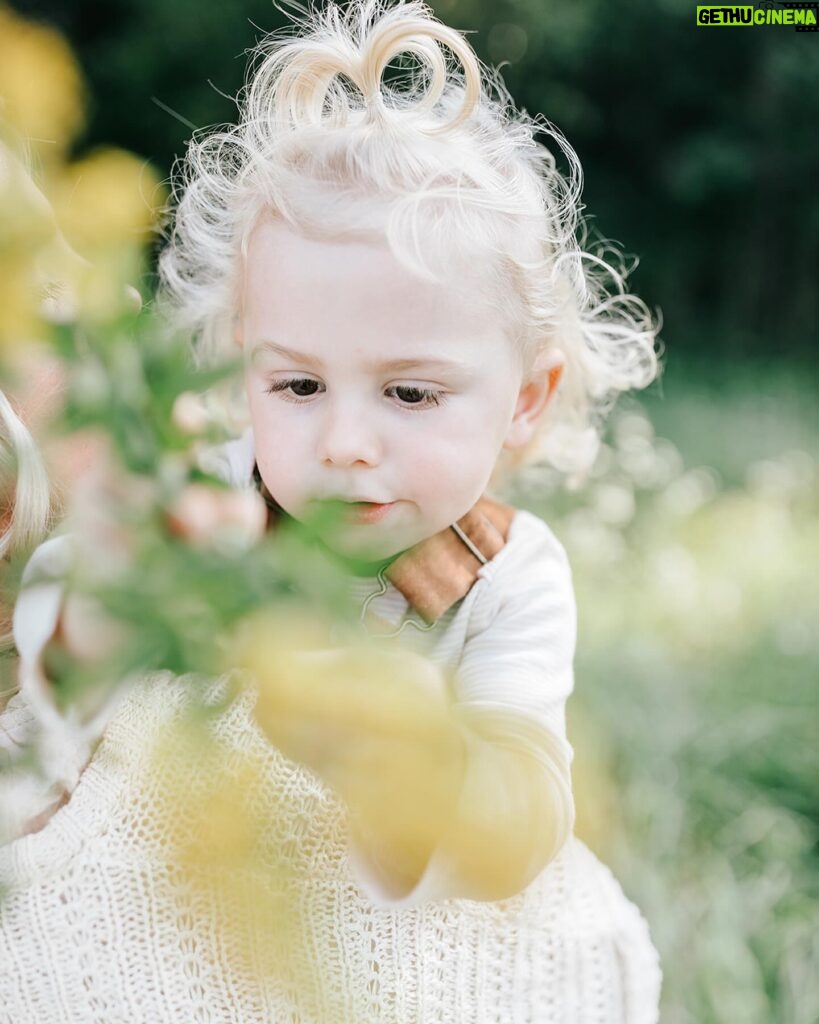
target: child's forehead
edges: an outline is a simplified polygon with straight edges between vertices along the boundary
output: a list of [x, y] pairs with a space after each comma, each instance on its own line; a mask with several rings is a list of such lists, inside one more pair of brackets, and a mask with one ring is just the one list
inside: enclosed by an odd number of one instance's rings
[[243, 278], [243, 315], [252, 327], [294, 336], [334, 323], [340, 331], [346, 324], [367, 334], [397, 336], [406, 342], [450, 336], [479, 337], [487, 331], [504, 331], [503, 319], [480, 275], [437, 281], [426, 279], [400, 261], [391, 251], [386, 239], [311, 238], [275, 221], [264, 220], [254, 228], [247, 247]]
[[262, 217], [250, 231], [245, 257], [245, 274], [274, 272], [291, 277], [317, 278], [329, 269], [336, 275], [366, 273], [371, 276], [390, 277], [407, 287], [421, 289], [425, 284], [430, 295], [437, 291], [450, 294], [457, 292], [467, 295], [475, 302], [479, 302], [483, 290], [478, 283], [482, 278], [480, 267], [474, 266], [472, 274], [453, 275], [445, 281], [439, 282], [426, 278], [402, 261], [390, 247], [386, 231], [353, 232], [318, 235], [306, 232], [272, 217]]
[[286, 339], [266, 338], [254, 342], [251, 358], [257, 365], [295, 364], [321, 373], [336, 360], [348, 371], [362, 371], [375, 375], [419, 371], [423, 370], [444, 375], [451, 379], [474, 379], [481, 354], [476, 345], [466, 347], [454, 344], [448, 349], [436, 348], [427, 344], [406, 344], [384, 343], [377, 351], [369, 351], [365, 345], [355, 345], [350, 353], [345, 347], [323, 339], [316, 339], [308, 344], [285, 344]]

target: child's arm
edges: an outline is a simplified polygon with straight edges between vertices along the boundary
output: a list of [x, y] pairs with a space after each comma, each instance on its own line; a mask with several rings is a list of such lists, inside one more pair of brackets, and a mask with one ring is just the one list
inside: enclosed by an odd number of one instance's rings
[[[576, 642], [576, 608], [570, 564], [562, 545], [542, 521], [523, 513], [525, 534], [518, 533], [516, 543], [496, 558], [489, 589], [496, 596], [490, 622], [467, 641], [456, 675], [456, 698], [479, 743], [460, 809], [479, 834], [491, 821], [506, 837], [500, 845], [499, 859], [507, 850], [512, 893], [527, 885], [559, 852], [574, 826], [574, 810], [570, 769], [573, 753], [567, 738], [565, 708], [574, 684], [573, 664]], [[490, 859], [481, 862], [490, 870], [485, 882], [491, 889], [495, 866]], [[495, 876], [500, 880], [503, 873], [500, 861]]]
[[574, 814], [570, 770], [572, 751], [565, 733], [565, 702], [572, 690], [576, 616], [570, 568], [563, 549], [542, 523], [529, 544], [497, 558], [486, 593], [495, 595], [492, 606], [485, 606], [486, 624], [467, 641], [454, 679], [457, 715], [463, 723], [467, 757], [463, 783], [451, 818], [425, 864], [417, 859], [414, 866], [421, 869], [413, 886], [399, 847], [381, 833], [375, 820], [365, 835], [354, 837], [350, 855], [361, 885], [375, 902], [395, 907], [454, 897], [493, 901], [519, 892], [555, 857], [573, 828]]
[[570, 832], [574, 818], [570, 771], [572, 752], [565, 733], [565, 703], [573, 687], [573, 662], [576, 634], [576, 611], [569, 562], [562, 547], [546, 525], [530, 516], [521, 526], [528, 529], [486, 567], [483, 600], [473, 611], [474, 630], [466, 643], [454, 678], [457, 710], [466, 727], [467, 768], [455, 815], [434, 850], [417, 886], [398, 899], [367, 868], [366, 856], [355, 861], [360, 878], [373, 899], [389, 905], [408, 906], [427, 900], [457, 897], [488, 900], [510, 896], [524, 888], [559, 851]]
[[[492, 901], [510, 897], [524, 889], [557, 854], [572, 828], [574, 813], [568, 769], [559, 750], [549, 755], [542, 744], [536, 749], [519, 734], [489, 730], [482, 734], [470, 730], [464, 738], [465, 766], [461, 787], [451, 799], [448, 788], [440, 797], [449, 801], [449, 813], [437, 815], [443, 826], [438, 836], [424, 846], [408, 844], [393, 830], [385, 832], [378, 817], [372, 816], [365, 824], [358, 820], [352, 831], [350, 852], [353, 868], [364, 891], [378, 904], [405, 908], [431, 900], [458, 898]], [[399, 806], [408, 798], [397, 789], [392, 796]]]

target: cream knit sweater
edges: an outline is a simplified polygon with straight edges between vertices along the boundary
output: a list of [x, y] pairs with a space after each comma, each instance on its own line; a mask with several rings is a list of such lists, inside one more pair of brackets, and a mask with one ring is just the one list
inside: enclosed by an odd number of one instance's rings
[[[14, 626], [21, 657], [21, 691], [0, 718], [0, 753], [13, 760], [30, 739], [46, 754], [46, 778], [39, 779], [22, 765], [0, 775], [0, 822], [9, 839], [0, 849], [0, 1024], [189, 1024], [445, 1024], [656, 1024], [661, 979], [659, 962], [645, 921], [605, 866], [574, 835], [525, 889], [509, 899], [484, 903], [464, 897], [454, 869], [436, 852], [415, 890], [398, 900], [385, 891], [366, 853], [349, 842], [347, 808], [315, 775], [269, 745], [253, 719], [252, 688], [222, 707], [226, 682], [207, 683], [205, 701], [221, 707], [207, 725], [222, 778], [239, 780], [243, 806], [271, 810], [254, 865], [222, 877], [212, 865], [184, 871], [172, 853], [185, 806], [212, 799], [213, 776], [180, 759], [158, 768], [151, 741], [183, 718], [194, 700], [194, 681], [161, 673], [130, 687], [111, 713], [99, 744], [53, 711], [38, 673], [38, 654], [56, 619], [60, 585], [47, 579], [70, 554], [70, 538], [62, 536], [39, 548], [26, 571], [29, 585], [17, 605]], [[517, 512], [505, 548], [482, 568], [475, 586], [427, 633], [405, 630], [399, 642], [411, 645], [456, 679], [457, 698], [511, 742], [513, 737], [545, 757], [573, 757], [565, 734], [565, 702], [573, 687], [575, 612], [568, 559], [551, 530], [531, 513]], [[248, 483], [253, 444], [246, 436], [223, 450], [221, 472], [235, 484]], [[397, 624], [413, 614], [402, 594], [391, 586], [370, 605], [380, 619]], [[20, 836], [19, 825], [53, 800], [65, 786], [72, 797], [38, 832]], [[376, 581], [355, 579], [350, 592], [359, 601], [378, 587]], [[270, 881], [284, 868], [288, 879], [287, 898]]]

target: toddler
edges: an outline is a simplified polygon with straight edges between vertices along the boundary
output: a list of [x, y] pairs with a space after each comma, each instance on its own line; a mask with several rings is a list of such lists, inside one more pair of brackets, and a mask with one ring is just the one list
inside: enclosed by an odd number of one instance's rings
[[[282, 941], [277, 971], [235, 956], [228, 923], [202, 927], [201, 906], [154, 842], [163, 794], [148, 770], [145, 741], [186, 705], [183, 684], [165, 674], [123, 698], [98, 745], [56, 748], [49, 767], [59, 787], [30, 800], [32, 816], [61, 800], [57, 812], [0, 848], [0, 1021], [162, 1021], [468, 1024], [652, 1024], [657, 1021], [661, 970], [645, 921], [605, 866], [575, 836], [565, 704], [572, 690], [576, 619], [570, 567], [560, 542], [544, 521], [493, 497], [503, 477], [526, 463], [547, 462], [579, 483], [594, 459], [602, 420], [620, 392], [649, 384], [658, 371], [653, 320], [603, 256], [581, 250], [578, 158], [555, 128], [521, 114], [460, 33], [440, 23], [422, 2], [357, 1], [307, 12], [296, 33], [274, 37], [260, 48], [237, 126], [193, 140], [177, 189], [174, 225], [160, 263], [159, 309], [189, 336], [203, 365], [241, 352], [244, 378], [223, 396], [240, 427], [237, 438], [211, 453], [207, 467], [238, 488], [258, 488], [268, 504], [270, 530], [286, 519], [315, 523], [321, 548], [344, 568], [365, 629], [381, 639], [384, 692], [401, 672], [458, 710], [460, 742], [442, 751], [441, 790], [430, 794], [424, 842], [409, 844], [353, 799], [362, 782], [342, 732], [326, 743], [306, 708], [278, 716], [250, 691], [232, 705], [213, 733], [227, 760], [250, 752], [262, 767], [249, 798], [270, 810], [270, 857], [287, 863], [299, 935]], [[59, 570], [67, 539], [55, 537], [35, 552], [15, 614], [22, 703], [56, 729], [39, 656], [59, 617]], [[305, 654], [304, 665], [331, 667], [346, 655], [335, 649]], [[546, 133], [570, 163], [566, 179], [535, 131]], [[391, 83], [384, 74], [405, 53], [419, 63]], [[21, 973], [37, 952], [49, 969]], [[271, 910], [258, 878], [259, 913]]]

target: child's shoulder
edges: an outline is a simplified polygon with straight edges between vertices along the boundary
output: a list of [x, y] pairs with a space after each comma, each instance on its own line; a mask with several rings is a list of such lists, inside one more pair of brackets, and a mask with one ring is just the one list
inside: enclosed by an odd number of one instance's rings
[[576, 614], [576, 603], [571, 566], [564, 546], [551, 527], [540, 517], [525, 509], [514, 509], [505, 544], [492, 559], [479, 568], [471, 606], [470, 633], [477, 633], [505, 622], [510, 629], [512, 622], [525, 629], [529, 623], [535, 623], [538, 629], [554, 627], [556, 621], [563, 623], [568, 635], [573, 631]]
[[541, 576], [547, 579], [553, 579], [558, 575], [571, 576], [571, 567], [565, 547], [548, 523], [535, 514], [525, 509], [514, 508], [506, 538], [506, 543], [496, 555], [480, 569], [479, 576], [498, 583], [516, 580], [533, 580]]

